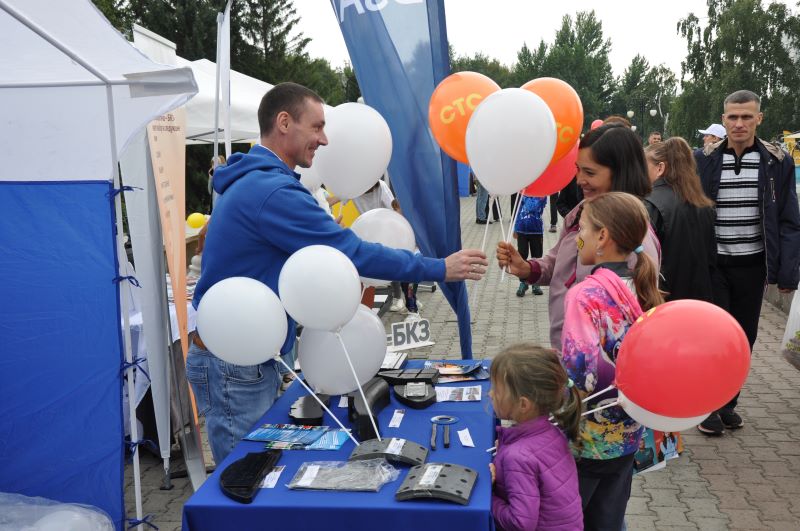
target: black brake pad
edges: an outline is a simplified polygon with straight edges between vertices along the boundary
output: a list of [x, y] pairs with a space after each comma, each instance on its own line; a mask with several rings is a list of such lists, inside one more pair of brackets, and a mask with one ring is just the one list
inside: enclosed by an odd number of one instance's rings
[[478, 474], [473, 470], [459, 465], [447, 463], [428, 463], [410, 468], [408, 474], [396, 493], [395, 498], [399, 501], [436, 498], [460, 504], [467, 505]]
[[391, 438], [385, 437], [380, 442], [377, 438], [361, 442], [359, 446], [355, 447], [348, 460], [357, 460], [381, 458], [385, 458], [387, 461], [412, 465], [420, 465], [424, 463], [428, 453], [427, 448], [409, 440], [398, 438]]

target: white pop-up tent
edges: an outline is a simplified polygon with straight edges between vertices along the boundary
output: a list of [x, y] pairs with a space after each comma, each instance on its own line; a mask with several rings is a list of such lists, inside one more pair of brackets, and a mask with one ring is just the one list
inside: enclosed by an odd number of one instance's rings
[[[134, 133], [156, 117], [186, 102], [198, 90], [190, 69], [156, 65], [135, 49], [115, 30], [89, 0], [0, 0], [0, 142], [6, 155], [0, 173], [0, 359], [0, 490], [98, 506], [110, 514], [119, 529], [124, 525], [123, 481], [122, 376], [133, 367], [127, 323], [129, 290], [120, 290], [120, 282], [127, 282], [117, 164], [118, 156]], [[137, 498], [137, 517], [141, 519], [141, 504]], [[132, 433], [135, 444], [137, 435], [134, 422]]]
[[[197, 96], [187, 103], [187, 144], [196, 143], [214, 143], [214, 107], [216, 72], [216, 63], [203, 59], [190, 62], [179, 57], [177, 65], [191, 68], [197, 81], [199, 90]], [[249, 142], [258, 140], [259, 132], [257, 113], [261, 98], [274, 86], [236, 71], [230, 70], [230, 98], [231, 136], [232, 142]]]

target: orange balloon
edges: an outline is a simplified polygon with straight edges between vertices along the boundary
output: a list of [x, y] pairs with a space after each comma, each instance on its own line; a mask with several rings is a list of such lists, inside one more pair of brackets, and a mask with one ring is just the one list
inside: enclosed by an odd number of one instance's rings
[[451, 157], [461, 162], [468, 164], [465, 145], [465, 136], [468, 123], [473, 111], [482, 100], [490, 94], [500, 90], [499, 86], [492, 80], [486, 76], [475, 72], [458, 72], [447, 77], [437, 86], [432, 95], [429, 106], [429, 124], [434, 137], [441, 148]]
[[580, 138], [583, 121], [583, 110], [580, 98], [575, 90], [567, 83], [559, 79], [546, 77], [535, 79], [524, 84], [521, 88], [531, 91], [541, 97], [551, 110], [556, 121], [557, 133], [556, 149], [551, 160], [551, 164], [559, 160], [569, 152]]

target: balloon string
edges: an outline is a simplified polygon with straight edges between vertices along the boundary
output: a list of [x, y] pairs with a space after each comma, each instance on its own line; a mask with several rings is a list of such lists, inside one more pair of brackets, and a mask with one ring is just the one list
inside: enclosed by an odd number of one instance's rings
[[611, 385], [606, 388], [593, 394], [586, 397], [582, 400], [582, 403], [585, 403], [594, 398], [600, 395], [605, 393], [610, 390], [615, 389], [615, 385]]
[[[482, 243], [480, 249], [482, 253], [485, 252], [485, 247], [488, 233], [489, 225], [489, 217], [491, 214], [491, 208], [489, 208], [489, 212], [487, 213], [487, 217], [485, 225], [484, 233]], [[488, 203], [491, 207], [494, 196], [490, 196]]]
[[500, 230], [501, 228], [501, 234], [503, 241], [507, 241], [504, 226], [502, 213], [500, 203], [499, 197], [495, 195], [495, 203], [498, 211]]
[[373, 414], [364, 393], [362, 385], [360, 383], [347, 349], [339, 332], [335, 334], [343, 349], [344, 354], [359, 390], [360, 394], [368, 413], [371, 422], [377, 438], [380, 442], [382, 440]]
[[368, 287], [364, 284], [362, 284], [361, 299], [362, 300], [363, 300], [365, 292], [367, 288]]
[[509, 224], [508, 233], [508, 243], [512, 239], [513, 229], [515, 225], [518, 215], [522, 196], [524, 195], [522, 190], [517, 194], [517, 198], [513, 207], [512, 217]]
[[283, 365], [301, 385], [320, 405], [333, 419], [356, 445], [360, 447], [360, 443], [354, 438], [349, 429], [344, 426], [334, 414], [305, 383], [279, 355], [274, 358]]
[[620, 400], [616, 400], [616, 401], [592, 410], [584, 412], [581, 416], [584, 416], [595, 413], [602, 410], [615, 406], [620, 405], [621, 401]]
[[[506, 243], [508, 240], [506, 236], [501, 208], [499, 198], [495, 196], [495, 202], [497, 207], [501, 232], [502, 240]], [[505, 275], [506, 271], [505, 268], [502, 270], [500, 282], [505, 281]], [[510, 232], [509, 237], [510, 239]]]
[[[517, 194], [517, 198], [513, 210], [511, 220], [509, 224], [508, 233], [508, 238], [505, 243], [510, 243], [512, 235], [512, 230], [516, 222], [518, 214], [522, 196], [522, 190]], [[502, 283], [505, 279], [506, 272], [509, 270], [510, 266], [506, 266], [502, 271], [500, 280]]]

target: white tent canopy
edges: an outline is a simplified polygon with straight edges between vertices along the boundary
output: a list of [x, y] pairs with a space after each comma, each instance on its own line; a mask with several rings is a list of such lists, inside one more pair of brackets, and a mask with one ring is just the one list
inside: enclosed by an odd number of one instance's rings
[[[0, 114], [0, 143], [7, 147], [14, 145], [13, 156], [5, 159], [3, 173], [17, 180], [109, 180], [112, 173], [112, 156], [120, 153], [133, 133], [143, 127], [155, 115], [161, 114], [187, 100], [197, 89], [190, 69], [156, 65], [125, 41], [90, 2], [53, 2], [49, 0], [0, 1], [0, 23], [4, 53], [0, 54], [0, 87], [3, 91], [3, 110]], [[109, 133], [109, 121], [113, 119], [113, 138]]]
[[[12, 460], [34, 479], [13, 470], [0, 480], [5, 490], [19, 490], [48, 497], [101, 504], [120, 527], [123, 510], [122, 452], [121, 411], [120, 374], [124, 369], [130, 375], [134, 367], [128, 323], [130, 290], [117, 288], [114, 283], [127, 279], [120, 197], [111, 190], [120, 188], [117, 160], [134, 134], [155, 118], [185, 103], [198, 90], [191, 69], [157, 65], [129, 44], [89, 0], [0, 0], [0, 142], [8, 153], [0, 173], [0, 182], [9, 189], [4, 207], [27, 206], [11, 222], [29, 230], [16, 242], [8, 220], [0, 229], [4, 249], [22, 249], [0, 271], [18, 284], [0, 299], [0, 314], [21, 317], [8, 323], [5, 330], [18, 329], [25, 339], [10, 343], [2, 353], [7, 380], [0, 385], [4, 408], [3, 442], [14, 451]], [[43, 428], [52, 429], [69, 448], [79, 448], [74, 459], [64, 459], [60, 452], [41, 451], [50, 440], [41, 436]], [[35, 383], [4, 395], [10, 377], [36, 373]], [[70, 257], [62, 263], [54, 261], [47, 245], [35, 245], [49, 236], [63, 245], [62, 253]], [[138, 453], [133, 451], [133, 461], [137, 519], [142, 519]], [[17, 271], [35, 271], [36, 281], [15, 279]], [[131, 442], [140, 443], [136, 422], [131, 423]], [[87, 215], [87, 223], [72, 222], [78, 211]], [[29, 310], [28, 300], [41, 301], [33, 313]], [[128, 395], [133, 395], [133, 378], [127, 378]], [[99, 227], [97, 220], [109, 221], [117, 226]], [[55, 277], [80, 281], [54, 282]], [[42, 382], [58, 381], [58, 389]], [[92, 474], [87, 474], [86, 462], [91, 462]], [[124, 322], [120, 339], [119, 315]], [[57, 365], [67, 358], [69, 366]], [[107, 229], [106, 238], [96, 236]], [[121, 344], [125, 363], [119, 357]], [[38, 327], [29, 332], [33, 320]], [[105, 188], [104, 196], [94, 191]], [[117, 240], [110, 246], [108, 236]]]
[[[214, 109], [216, 66], [214, 62], [204, 59], [191, 62], [179, 57], [177, 65], [191, 68], [198, 83], [199, 93], [186, 105], [187, 115], [187, 144], [196, 143], [208, 143], [214, 141]], [[257, 141], [259, 137], [259, 129], [257, 117], [258, 107], [262, 98], [273, 86], [267, 83], [232, 70], [230, 74], [231, 92], [231, 142], [246, 142]]]

